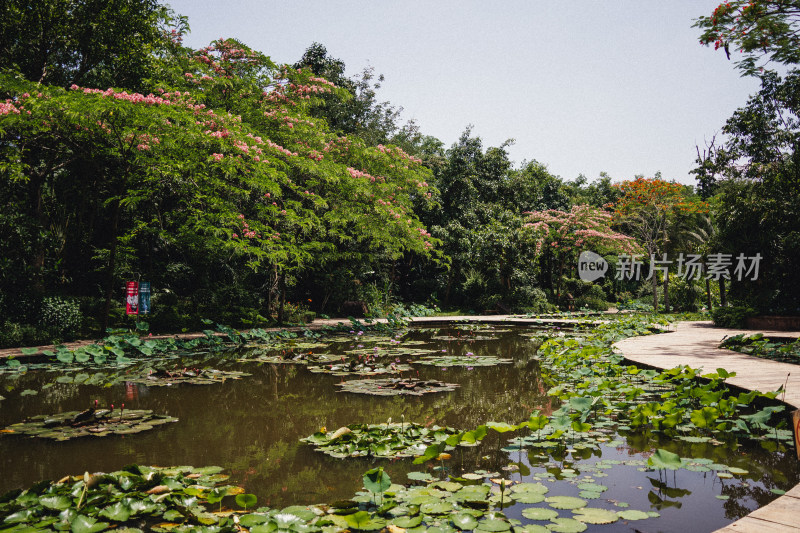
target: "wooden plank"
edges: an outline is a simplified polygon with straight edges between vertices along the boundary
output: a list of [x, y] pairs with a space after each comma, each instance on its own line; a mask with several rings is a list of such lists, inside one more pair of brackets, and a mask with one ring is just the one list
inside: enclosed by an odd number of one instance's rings
[[752, 512], [748, 516], [786, 525], [800, 525], [798, 518], [800, 515], [800, 500], [793, 497], [780, 497], [771, 503]]
[[791, 497], [800, 499], [800, 485], [797, 485], [786, 493], [784, 496], [787, 497]]
[[792, 414], [793, 426], [797, 457], [800, 461], [800, 410], [795, 410]]
[[723, 528], [716, 530], [716, 533], [777, 533], [791, 531], [800, 531], [800, 527], [793, 524], [780, 524], [761, 519], [754, 518], [749, 515]]

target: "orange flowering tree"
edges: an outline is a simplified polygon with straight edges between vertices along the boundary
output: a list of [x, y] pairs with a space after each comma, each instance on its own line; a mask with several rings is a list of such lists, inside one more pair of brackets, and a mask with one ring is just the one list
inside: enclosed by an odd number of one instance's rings
[[[708, 212], [708, 205], [693, 194], [690, 188], [674, 182], [668, 182], [657, 177], [653, 178], [638, 177], [633, 180], [614, 185], [623, 194], [614, 205], [614, 222], [625, 231], [636, 238], [651, 258], [660, 256], [669, 242], [675, 238], [674, 231], [681, 219]], [[657, 276], [652, 275], [654, 309], [658, 309], [657, 284]], [[665, 290], [665, 306], [668, 306], [668, 276], [664, 276]]]

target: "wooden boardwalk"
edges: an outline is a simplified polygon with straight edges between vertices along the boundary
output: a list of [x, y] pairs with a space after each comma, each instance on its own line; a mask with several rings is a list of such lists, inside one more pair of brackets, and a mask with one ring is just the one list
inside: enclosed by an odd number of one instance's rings
[[[800, 366], [745, 355], [718, 347], [723, 338], [741, 333], [752, 334], [757, 332], [713, 327], [710, 322], [680, 322], [675, 331], [663, 334], [628, 338], [616, 343], [615, 348], [631, 361], [662, 369], [685, 365], [695, 368], [701, 367], [710, 373], [720, 367], [738, 374], [726, 382], [745, 389], [765, 392], [776, 390], [786, 384], [786, 395], [777, 397], [795, 408], [800, 408]], [[731, 533], [735, 532], [758, 533], [800, 531], [800, 484], [779, 498], [739, 520], [717, 531], [717, 533]], [[767, 336], [784, 337], [800, 337], [800, 332], [761, 331]]]

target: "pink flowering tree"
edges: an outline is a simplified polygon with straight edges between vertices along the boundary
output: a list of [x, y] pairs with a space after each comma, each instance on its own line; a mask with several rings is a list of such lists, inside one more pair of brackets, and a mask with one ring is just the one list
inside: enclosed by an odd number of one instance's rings
[[536, 254], [542, 262], [548, 262], [553, 265], [552, 274], [556, 275], [556, 293], [560, 295], [562, 278], [565, 274], [565, 267], [570, 272], [577, 267], [578, 257], [582, 251], [589, 250], [601, 255], [612, 253], [637, 253], [640, 249], [634, 238], [611, 229], [612, 215], [604, 210], [587, 205], [575, 205], [569, 211], [551, 210], [528, 212], [525, 227], [528, 231], [531, 244], [535, 249]]
[[6, 192], [15, 198], [36, 239], [30, 253], [34, 279], [42, 280], [48, 264], [59, 265], [56, 274], [66, 279], [79, 270], [90, 272], [87, 283], [101, 277], [108, 303], [121, 278], [145, 270], [156, 258], [177, 255], [229, 265], [232, 273], [241, 267], [254, 271], [278, 272], [281, 277], [341, 256], [344, 243], [355, 243], [350, 261], [378, 251], [392, 258], [409, 252], [431, 257], [435, 243], [411, 209], [412, 200], [428, 197], [427, 170], [414, 158], [394, 146], [367, 146], [362, 140], [330, 134], [323, 120], [313, 119], [307, 111], [319, 95], [338, 91], [331, 83], [308, 72], [275, 66], [265, 57], [229, 39], [192, 53], [176, 44], [176, 56], [164, 62], [162, 82], [149, 94], [74, 86], [66, 90], [27, 83], [6, 74], [1, 81], [6, 100], [0, 108], [0, 160]]

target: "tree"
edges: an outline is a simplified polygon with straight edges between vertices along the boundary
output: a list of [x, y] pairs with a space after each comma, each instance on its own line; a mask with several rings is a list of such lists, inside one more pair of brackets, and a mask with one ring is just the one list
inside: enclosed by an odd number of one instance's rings
[[[654, 272], [656, 261], [660, 260], [666, 247], [675, 234], [673, 230], [681, 217], [707, 212], [708, 206], [691, 193], [688, 188], [677, 183], [664, 181], [658, 176], [651, 179], [641, 177], [615, 185], [623, 194], [614, 206], [615, 222], [637, 238], [644, 248], [650, 258], [651, 264], [653, 299], [654, 310], [658, 310], [657, 276]], [[669, 284], [666, 276], [665, 287]]]
[[600, 254], [611, 253], [625, 253], [632, 254], [638, 251], [639, 247], [633, 238], [611, 229], [612, 215], [602, 209], [583, 204], [573, 206], [569, 211], [553, 210], [537, 211], [526, 213], [527, 217], [525, 225], [529, 232], [531, 244], [534, 248], [536, 256], [540, 258], [552, 258], [556, 268], [553, 273], [556, 277], [556, 294], [560, 295], [565, 265], [576, 265], [581, 251], [590, 250]]
[[585, 176], [581, 174], [575, 180], [564, 182], [565, 193], [569, 196], [569, 200], [573, 205], [578, 204], [587, 204], [601, 208], [607, 208], [619, 199], [621, 191], [613, 186], [612, 179], [607, 173], [601, 171], [599, 179], [589, 182]]
[[312, 116], [325, 118], [332, 130], [344, 134], [354, 134], [362, 138], [369, 144], [376, 144], [393, 142], [393, 136], [399, 131], [398, 120], [403, 108], [397, 108], [388, 102], [378, 102], [377, 92], [385, 78], [382, 74], [376, 75], [373, 67], [364, 68], [359, 75], [351, 78], [345, 77], [345, 65], [343, 61], [329, 55], [325, 46], [315, 41], [305, 52], [302, 58], [294, 65], [294, 69], [310, 68], [314, 75], [323, 77], [345, 91], [343, 93], [323, 95], [321, 101], [310, 110]]
[[722, 252], [750, 256], [759, 254], [763, 257], [760, 277], [757, 281], [732, 279], [729, 294], [731, 299], [763, 311], [774, 310], [796, 312], [796, 303], [800, 297], [800, 286], [796, 275], [800, 253], [798, 211], [795, 199], [800, 193], [800, 89], [800, 72], [794, 70], [782, 79], [772, 72], [761, 75], [762, 85], [760, 91], [749, 99], [746, 105], [735, 111], [722, 129], [727, 141], [716, 149], [703, 169], [710, 169], [717, 192], [714, 202], [714, 218], [718, 226], [717, 240]]
[[767, 62], [772, 61], [788, 65], [800, 63], [800, 0], [731, 0], [719, 4], [711, 15], [699, 17], [694, 25], [703, 31], [700, 40], [702, 44], [709, 46], [713, 43], [715, 50], [723, 49], [730, 60], [732, 51], [741, 53], [743, 58], [735, 63], [743, 75], [752, 75], [763, 71]]
[[[350, 259], [377, 252], [396, 258], [407, 252], [430, 256], [435, 243], [412, 211], [412, 201], [428, 195], [427, 172], [419, 160], [392, 146], [368, 146], [361, 139], [333, 134], [307, 114], [316, 96], [333, 90], [329, 81], [285, 67], [278, 70], [264, 57], [230, 40], [189, 56], [188, 69], [179, 79], [192, 91], [160, 91], [158, 96], [74, 86], [67, 90], [37, 85], [7, 75], [0, 79], [0, 88], [12, 98], [1, 107], [0, 153], [3, 198], [12, 208], [0, 233], [12, 233], [20, 214], [31, 234], [40, 234], [26, 262], [40, 273], [49, 259], [64, 270], [63, 278], [84, 277], [88, 286], [98, 284], [92, 272], [105, 275], [106, 317], [112, 292], [122, 274], [152, 270], [154, 253], [157, 262], [179, 253], [196, 265], [216, 261], [235, 273], [241, 269], [296, 272], [323, 258], [338, 258], [342, 243], [358, 244]], [[45, 248], [54, 230], [69, 225], [66, 243], [54, 250]]]
[[28, 80], [45, 84], [67, 87], [73, 83], [92, 88], [123, 87], [136, 91], [143, 90], [146, 79], [153, 75], [154, 56], [167, 47], [172, 35], [167, 29], [171, 22], [182, 24], [171, 11], [156, 0], [38, 0], [34, 2], [23, 0], [6, 0], [0, 6], [0, 69], [16, 69]]
[[444, 153], [440, 153], [440, 145], [430, 139], [421, 156], [434, 170], [432, 184], [435, 189], [432, 206], [419, 211], [421, 218], [432, 234], [442, 241], [442, 250], [450, 259], [450, 268], [445, 272], [441, 267], [423, 278], [439, 280], [431, 291], [438, 289], [445, 304], [466, 305], [474, 309], [523, 308], [532, 305], [532, 299], [544, 300], [544, 294], [539, 292], [534, 252], [526, 241], [523, 211], [565, 206], [569, 204], [561, 191], [561, 181], [549, 173], [544, 165], [534, 161], [527, 163], [520, 169], [513, 168], [506, 149], [509, 141], [498, 147], [484, 148], [481, 139], [472, 135], [471, 127]]

